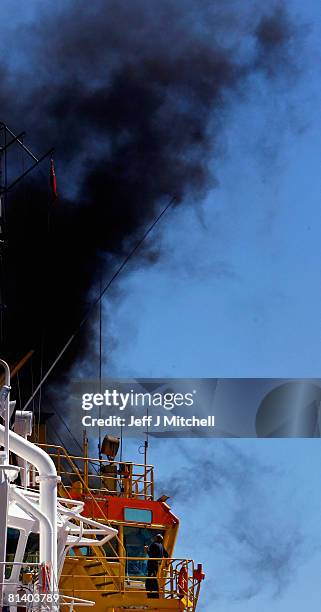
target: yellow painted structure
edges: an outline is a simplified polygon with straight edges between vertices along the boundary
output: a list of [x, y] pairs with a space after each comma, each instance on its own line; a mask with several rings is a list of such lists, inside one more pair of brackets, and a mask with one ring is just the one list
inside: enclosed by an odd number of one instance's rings
[[[154, 499], [154, 475], [153, 466], [89, 458], [85, 449], [84, 457], [70, 456], [63, 447], [43, 444], [42, 448], [47, 451], [55, 462], [61, 480], [59, 496], [80, 500], [85, 504], [83, 514], [117, 529], [119, 535], [102, 547], [98, 544], [80, 548], [75, 546], [68, 552], [60, 578], [59, 585], [64, 594], [94, 601], [96, 612], [122, 612], [129, 610], [136, 612], [144, 610], [154, 612], [165, 610], [195, 612], [201, 583], [204, 578], [201, 565], [195, 566], [191, 559], [178, 559], [174, 557], [174, 547], [180, 523], [167, 504], [165, 496], [157, 500]], [[146, 548], [158, 533], [163, 535], [164, 546], [170, 557], [158, 560], [158, 569], [155, 590], [146, 589], [148, 576]]]

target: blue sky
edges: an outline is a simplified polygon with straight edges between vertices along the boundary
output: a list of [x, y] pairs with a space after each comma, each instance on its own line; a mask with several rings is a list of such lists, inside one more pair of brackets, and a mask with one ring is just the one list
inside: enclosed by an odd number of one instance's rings
[[[289, 0], [289, 7], [307, 27], [304, 49], [298, 57], [302, 75], [294, 87], [282, 90], [282, 85], [271, 95], [259, 81], [253, 84], [253, 92], [232, 108], [222, 138], [220, 156], [211, 162], [219, 184], [198, 207], [180, 208], [170, 211], [151, 239], [163, 253], [157, 264], [148, 269], [137, 268], [132, 262], [130, 273], [120, 281], [113, 297], [104, 303], [106, 376], [133, 377], [320, 377], [321, 355], [321, 316], [320, 200], [321, 184], [320, 72], [321, 6], [313, 0]], [[321, 450], [319, 440], [244, 440], [233, 440], [179, 441], [151, 442], [149, 460], [157, 466], [156, 474], [162, 493], [172, 488], [176, 473], [185, 473], [189, 498], [178, 494], [173, 507], [181, 519], [181, 530], [177, 546], [177, 556], [186, 555], [203, 562], [207, 576], [200, 602], [201, 612], [273, 612], [319, 610], [320, 595], [320, 530], [321, 493], [319, 473]], [[32, 15], [40, 2], [30, 1], [21, 12], [21, 3], [4, 0], [3, 5], [12, 24], [25, 19], [27, 9]], [[136, 442], [124, 444], [127, 458], [138, 459]], [[14, 62], [15, 41], [12, 37], [12, 57]]]
[[111, 303], [106, 306], [107, 316], [113, 323], [117, 345], [114, 354], [114, 370], [124, 375], [138, 372], [146, 375], [213, 376], [318, 376], [321, 356], [319, 349], [321, 322], [319, 314], [320, 294], [320, 275], [319, 236], [321, 177], [320, 170], [320, 56], [318, 51], [313, 54], [318, 24], [316, 22], [307, 42], [305, 51], [309, 64], [304, 68], [299, 85], [287, 96], [281, 91], [269, 99], [266, 91], [254, 92], [252, 100], [244, 101], [231, 116], [224, 137], [224, 155], [212, 164], [219, 181], [219, 187], [211, 192], [202, 206], [188, 210], [178, 209], [170, 212], [151, 240], [162, 244], [163, 256], [158, 264], [148, 270], [136, 270], [121, 283], [122, 295], [116, 309]]
[[[288, 4], [308, 25], [304, 52], [299, 59], [302, 69], [299, 85], [289, 92], [281, 92], [270, 100], [263, 90], [244, 102], [230, 118], [223, 142], [224, 154], [212, 163], [220, 185], [209, 194], [200, 210], [173, 210], [153, 237], [156, 243], [161, 242], [163, 255], [157, 265], [147, 270], [136, 269], [120, 284], [117, 301], [106, 302], [106, 319], [112, 326], [115, 344], [111, 345], [112, 365], [106, 368], [106, 374], [119, 376], [228, 377], [319, 377], [321, 362], [321, 317], [320, 203], [321, 183], [320, 72], [321, 7], [314, 1], [292, 2]], [[207, 576], [200, 602], [202, 612], [273, 612], [318, 610], [320, 599], [320, 526], [321, 494], [319, 472], [321, 449], [319, 440], [244, 440], [227, 442], [258, 468], [245, 499], [230, 497], [228, 474], [217, 489], [211, 486], [213, 475], [208, 473], [209, 494], [199, 490], [191, 468], [187, 468], [184, 452], [194, 456], [199, 464], [211, 457], [214, 467], [218, 448], [232, 473], [237, 469], [223, 440], [194, 441], [181, 441], [178, 450], [174, 441], [151, 442], [150, 461], [157, 465], [156, 475], [165, 486], [182, 467], [186, 468], [186, 480], [195, 484], [189, 500], [177, 498], [173, 508], [181, 518], [181, 531], [176, 554], [191, 556], [204, 563]], [[239, 533], [256, 534], [261, 553], [254, 557], [246, 544], [236, 544], [231, 525], [239, 524]], [[293, 549], [279, 576], [272, 568], [282, 550], [292, 542]], [[273, 565], [262, 570], [269, 555]], [[131, 442], [127, 447], [128, 457], [136, 445]]]
[[[156, 467], [155, 475], [157, 486], [156, 492], [172, 495], [169, 502], [181, 521], [180, 531], [175, 553], [177, 557], [187, 557], [203, 563], [207, 578], [202, 586], [199, 608], [202, 612], [210, 612], [215, 609], [219, 612], [285, 611], [301, 612], [308, 602], [309, 610], [318, 610], [321, 592], [319, 577], [321, 557], [320, 552], [321, 534], [320, 523], [321, 497], [319, 473], [320, 455], [320, 440], [237, 440], [207, 439], [205, 445], [201, 440], [151, 441], [149, 459]], [[139, 462], [138, 443], [131, 440], [124, 443], [124, 456]]]

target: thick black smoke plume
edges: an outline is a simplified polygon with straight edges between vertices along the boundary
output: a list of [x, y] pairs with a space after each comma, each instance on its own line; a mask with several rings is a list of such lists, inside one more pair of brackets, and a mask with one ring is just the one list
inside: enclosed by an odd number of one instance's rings
[[[1, 64], [0, 119], [17, 132], [26, 129], [30, 146], [39, 154], [54, 145], [60, 198], [54, 203], [50, 201], [46, 163], [8, 197], [6, 205], [7, 246], [3, 251], [4, 268], [3, 299], [6, 305], [5, 330], [0, 353], [12, 362], [33, 348], [39, 358], [43, 344], [44, 369], [54, 358], [87, 309], [90, 291], [97, 283], [101, 270], [105, 280], [112, 268], [105, 261], [118, 261], [168, 199], [174, 195], [179, 203], [200, 197], [215, 181], [208, 164], [215, 155], [229, 106], [244, 96], [248, 88], [253, 87], [253, 75], [257, 77], [256, 86], [263, 81], [287, 78], [294, 70], [293, 57], [297, 31], [285, 9], [272, 2], [267, 6], [257, 2], [246, 8], [245, 3], [198, 0], [148, 2], [144, 0], [114, 0], [83, 3], [73, 1], [38, 6], [37, 18], [28, 20], [14, 37], [15, 47], [7, 61], [3, 59]], [[75, 342], [60, 365], [65, 371], [88, 345], [90, 333], [88, 328]], [[22, 170], [15, 160], [14, 170]]]

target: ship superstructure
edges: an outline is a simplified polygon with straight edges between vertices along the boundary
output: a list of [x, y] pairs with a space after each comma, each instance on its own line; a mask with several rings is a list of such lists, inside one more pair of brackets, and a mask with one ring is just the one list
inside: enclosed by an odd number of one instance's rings
[[[7, 377], [0, 394], [4, 425], [0, 425], [0, 443], [5, 449], [1, 456], [1, 541], [7, 543], [1, 550], [3, 558], [0, 562], [2, 570], [1, 586], [4, 603], [16, 610], [17, 601], [28, 601], [28, 609], [58, 609], [66, 606], [94, 606], [99, 611], [112, 612], [148, 610], [171, 610], [195, 612], [201, 584], [204, 574], [201, 565], [195, 566], [193, 560], [174, 558], [174, 548], [180, 521], [172, 512], [165, 496], [154, 499], [154, 471], [151, 465], [115, 460], [120, 439], [107, 435], [100, 448], [103, 459], [88, 457], [88, 439], [84, 435], [84, 452], [82, 456], [70, 455], [64, 447], [48, 444], [42, 434], [43, 443], [32, 443], [32, 413], [28, 411], [15, 411], [13, 432], [9, 428], [11, 402], [9, 398], [10, 389], [9, 370], [5, 363]], [[155, 537], [161, 538], [167, 555], [153, 558], [147, 552]], [[158, 570], [151, 575], [151, 561]], [[50, 594], [53, 598], [52, 602], [47, 602]]]
[[[81, 581], [81, 591], [77, 591], [79, 596], [94, 599], [98, 609], [116, 612], [127, 609], [138, 610], [195, 610], [201, 582], [204, 576], [201, 566], [195, 567], [192, 560], [174, 558], [174, 547], [180, 523], [166, 502], [166, 496], [154, 499], [154, 471], [152, 465], [115, 461], [119, 440], [110, 436], [104, 438], [101, 451], [107, 459], [95, 459], [87, 456], [88, 440], [84, 437], [84, 457], [69, 455], [63, 447], [42, 445], [54, 461], [61, 480], [59, 487], [61, 495], [84, 502], [84, 515], [93, 518], [101, 524], [108, 525], [117, 530], [117, 536], [106, 545], [97, 547], [93, 546], [87, 548], [75, 547], [66, 558], [60, 584], [66, 594], [73, 595], [74, 582]], [[157, 590], [150, 592], [146, 586], [148, 579], [148, 559], [145, 548], [150, 546], [157, 534], [161, 534], [168, 557], [158, 560]]]

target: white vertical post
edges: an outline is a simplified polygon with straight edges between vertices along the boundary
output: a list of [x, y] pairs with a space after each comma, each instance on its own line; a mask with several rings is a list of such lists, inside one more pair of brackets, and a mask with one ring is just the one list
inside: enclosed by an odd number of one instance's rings
[[4, 452], [0, 453], [0, 529], [0, 533], [4, 535], [0, 539], [0, 605], [3, 606], [3, 588], [5, 573], [6, 550], [7, 540], [8, 499], [9, 482], [5, 470], [5, 466], [9, 464], [9, 426], [10, 414], [9, 410], [10, 402], [10, 369], [7, 363], [0, 359], [0, 365], [2, 365], [5, 371], [5, 385], [3, 389], [2, 400], [0, 406], [3, 410], [2, 414], [5, 422], [4, 442]]
[[[10, 411], [9, 406], [10, 408], [10, 369], [8, 365], [4, 360], [0, 359], [0, 365], [2, 365], [5, 371], [5, 384], [2, 389], [3, 399], [3, 416], [5, 423], [5, 429], [4, 448], [6, 455], [6, 463], [9, 464], [9, 431]], [[0, 398], [0, 407], [2, 407], [1, 404], [1, 395]]]
[[8, 495], [9, 485], [8, 478], [5, 471], [6, 456], [4, 452], [0, 452], [0, 497], [1, 501], [0, 506], [0, 533], [3, 534], [0, 538], [0, 606], [3, 606], [3, 587], [5, 575], [6, 547], [7, 545], [7, 527], [8, 505]]
[[[42, 527], [40, 529], [40, 562], [48, 564], [52, 567], [52, 573], [57, 579], [57, 485], [58, 479], [56, 469], [54, 463], [47, 453], [11, 430], [10, 435], [10, 447], [13, 452], [35, 466], [39, 473], [40, 510], [48, 518], [50, 525], [50, 529]], [[4, 445], [5, 431], [4, 427], [0, 425], [0, 443]]]

